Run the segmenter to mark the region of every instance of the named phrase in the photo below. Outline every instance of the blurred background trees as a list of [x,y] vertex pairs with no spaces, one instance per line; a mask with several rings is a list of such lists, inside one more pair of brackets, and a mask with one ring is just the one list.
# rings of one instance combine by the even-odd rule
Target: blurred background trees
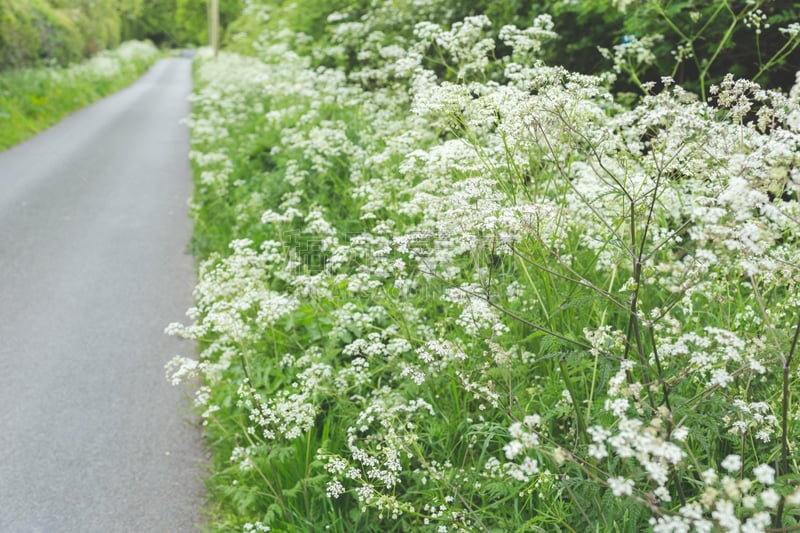
[[[208,42],[208,13],[207,0],[0,0],[0,70],[45,65],[65,65],[90,56],[102,50],[115,47],[122,41],[133,39],[149,39],[159,46],[173,47],[202,45]],[[223,27],[241,14],[244,0],[220,0],[221,20]]]
[[[679,84],[705,97],[709,84],[717,82],[728,72],[753,79],[767,87],[790,87],[800,61],[800,0],[502,0],[428,0],[424,4],[411,0],[219,0],[222,29],[232,35],[245,35],[239,42],[251,42],[262,29],[262,21],[255,14],[260,4],[279,14],[270,24],[284,23],[310,37],[306,46],[323,48],[337,28],[327,20],[332,11],[348,14],[347,21],[374,26],[388,45],[413,38],[413,24],[425,17],[445,27],[470,15],[487,14],[496,33],[507,23],[526,28],[541,13],[551,14],[559,38],[539,55],[545,62],[583,73],[618,72],[615,90],[639,93],[639,81],[657,80],[663,75],[672,75]],[[208,43],[208,0],[0,0],[0,70],[46,64],[65,65],[130,39],[149,39],[161,47],[199,46]],[[357,51],[348,49],[344,57],[357,58]],[[500,57],[509,50],[493,50]]]

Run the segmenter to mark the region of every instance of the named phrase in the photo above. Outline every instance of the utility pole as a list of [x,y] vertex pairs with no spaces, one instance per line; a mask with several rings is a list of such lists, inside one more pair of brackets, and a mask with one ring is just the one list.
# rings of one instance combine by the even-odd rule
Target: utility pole
[[210,0],[209,7],[209,30],[210,44],[214,52],[214,56],[218,55],[219,47],[219,0]]

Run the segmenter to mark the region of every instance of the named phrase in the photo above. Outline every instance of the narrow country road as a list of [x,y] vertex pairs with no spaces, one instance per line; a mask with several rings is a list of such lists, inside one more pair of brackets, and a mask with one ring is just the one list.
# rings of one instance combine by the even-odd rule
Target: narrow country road
[[192,426],[185,389],[173,388],[165,379],[163,365],[173,354],[190,352],[194,347],[162,333],[168,322],[182,320],[190,303],[195,271],[186,249],[191,231],[186,204],[191,192],[187,129],[179,121],[189,113],[188,94],[191,88],[191,63],[187,58],[162,59],[133,86],[78,112],[41,135],[0,154],[0,532],[180,532],[197,530],[203,497],[201,475],[205,458],[197,427]]

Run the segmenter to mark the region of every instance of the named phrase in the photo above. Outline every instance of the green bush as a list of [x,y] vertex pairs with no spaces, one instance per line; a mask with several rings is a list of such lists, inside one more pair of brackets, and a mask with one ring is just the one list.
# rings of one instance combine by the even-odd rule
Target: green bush
[[49,5],[40,0],[32,0],[28,2],[20,0],[1,0],[0,5],[0,68],[20,67],[33,64],[42,59],[49,59],[46,55],[49,49],[56,49],[62,43],[54,42],[45,48],[43,45],[51,35],[55,39],[59,33],[56,26],[58,20],[54,12]]
[[[181,43],[203,45],[209,42],[208,4],[207,0],[177,0],[175,15],[175,23],[178,37]],[[223,32],[230,24],[240,16],[242,9],[242,0],[224,0],[219,2],[220,27]]]
[[0,0],[0,70],[29,67],[45,64],[65,65],[93,55],[102,50],[118,46],[120,42],[120,17],[113,0],[92,1],[84,0]]
[[52,62],[59,65],[65,65],[82,60],[85,43],[79,27],[75,22],[75,15],[71,10],[57,9],[52,14],[58,22],[50,33],[43,35],[42,46],[45,57],[52,58]]
[[102,50],[113,48],[119,46],[121,26],[120,15],[116,0],[49,0],[50,4],[57,8],[67,11],[77,26],[84,41],[82,52],[84,56],[88,57]]

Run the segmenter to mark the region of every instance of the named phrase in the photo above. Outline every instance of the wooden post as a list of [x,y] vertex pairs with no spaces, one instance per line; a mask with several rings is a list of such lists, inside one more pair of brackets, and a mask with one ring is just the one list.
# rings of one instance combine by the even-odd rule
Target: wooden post
[[211,0],[210,7],[210,43],[214,51],[214,57],[218,54],[220,44],[219,33],[219,0]]

